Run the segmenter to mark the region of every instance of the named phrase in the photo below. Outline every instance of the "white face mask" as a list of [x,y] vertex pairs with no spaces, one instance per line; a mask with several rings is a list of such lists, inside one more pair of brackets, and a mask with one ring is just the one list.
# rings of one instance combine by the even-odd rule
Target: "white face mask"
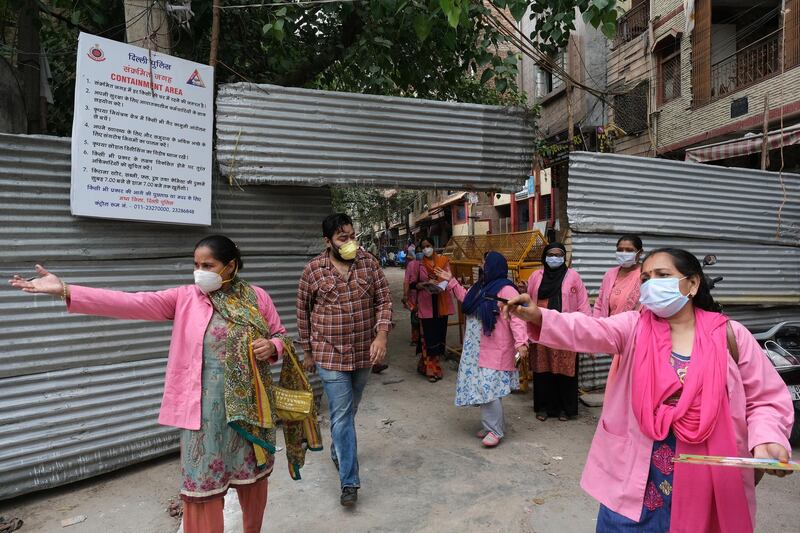
[[637,252],[622,252],[616,251],[616,259],[620,266],[624,268],[630,267],[636,264],[636,258]]
[[687,278],[658,278],[651,279],[642,284],[640,291],[640,303],[656,315],[662,318],[668,318],[673,316],[679,312],[689,301],[689,296],[683,295],[680,289],[680,281]]
[[435,250],[431,247],[426,247],[424,248],[423,249],[423,253],[426,257],[430,257],[433,255],[434,251]]
[[[195,270],[194,275],[195,283],[201,291],[205,294],[216,291],[222,287],[223,283],[230,281],[235,277],[238,270],[238,264],[231,277],[227,280],[223,280],[220,274],[212,271],[200,270]],[[225,267],[220,271],[224,271]]]
[[558,256],[547,256],[545,259],[546,264],[551,268],[555,269],[561,267],[565,262],[565,258]]
[[195,283],[204,295],[217,290],[222,286],[223,281],[220,275],[216,272],[203,270],[195,270],[194,275]]

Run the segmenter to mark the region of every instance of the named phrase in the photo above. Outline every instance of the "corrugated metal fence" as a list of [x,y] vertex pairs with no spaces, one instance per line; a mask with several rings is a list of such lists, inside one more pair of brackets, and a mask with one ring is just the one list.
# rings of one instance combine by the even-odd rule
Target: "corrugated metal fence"
[[[592,298],[596,297],[604,273],[615,265],[614,252],[617,239],[624,233],[638,233],[644,242],[645,251],[666,246],[685,248],[700,258],[708,254],[717,255],[718,264],[707,269],[708,274],[725,278],[715,289],[714,295],[725,307],[725,313],[755,331],[764,330],[778,321],[800,319],[800,175],[783,175],[783,187],[777,173],[620,155],[577,152],[570,155],[567,209],[573,249],[573,267],[580,273]],[[611,359],[607,355],[594,359],[581,355],[580,382],[584,389],[604,386]]]
[[582,152],[570,153],[568,214],[571,230],[582,233],[616,233],[634,231],[642,234],[767,244],[800,246],[800,174],[783,174],[782,181],[778,173],[691,163],[662,159]]
[[[81,479],[177,450],[177,431],[157,424],[171,324],[68,315],[61,301],[48,297],[26,295],[3,284],[0,290],[0,309],[4,320],[0,329],[0,486],[0,499]],[[216,179],[214,191],[213,227],[205,228],[72,217],[69,208],[70,178],[70,139],[48,137],[0,135],[0,278],[5,279],[18,272],[30,272],[37,261],[72,283],[132,291],[161,289],[192,282],[192,246],[204,235],[222,232],[236,241],[244,253],[244,277],[269,291],[288,330],[295,335],[295,289],[304,263],[321,248],[319,222],[331,209],[328,188],[228,187],[226,180]]]
[[268,85],[238,83],[221,86],[217,100],[218,158],[222,172],[243,183],[262,183],[311,185],[334,184],[413,188],[450,188],[488,191],[515,190],[530,173],[533,137],[532,118],[524,110],[482,105],[290,88]]

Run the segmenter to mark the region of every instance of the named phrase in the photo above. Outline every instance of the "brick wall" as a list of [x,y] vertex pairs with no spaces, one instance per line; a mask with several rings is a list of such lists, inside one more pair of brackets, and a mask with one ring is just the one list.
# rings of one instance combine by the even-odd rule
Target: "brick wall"
[[648,52],[648,36],[646,32],[631,41],[609,51],[608,62],[608,84],[610,89],[623,88],[630,88],[643,79],[647,79],[649,75]]
[[651,0],[650,4],[651,10],[651,19],[655,19],[666,15],[677,9],[682,8],[683,4],[683,0]]
[[[656,142],[659,153],[665,153],[678,149],[685,143],[697,144],[712,141],[718,135],[714,130],[749,119],[755,119],[763,116],[765,95],[768,91],[770,111],[779,109],[781,105],[793,104],[800,101],[800,66],[787,71],[781,76],[777,76],[726,96],[707,105],[695,109],[691,107],[692,72],[691,55],[691,39],[685,35],[681,40],[681,96],[660,107],[656,125]],[[681,12],[655,31],[656,40],[673,28],[682,32],[685,25],[685,14]],[[731,101],[748,96],[749,110],[747,114],[734,119],[730,117]]]

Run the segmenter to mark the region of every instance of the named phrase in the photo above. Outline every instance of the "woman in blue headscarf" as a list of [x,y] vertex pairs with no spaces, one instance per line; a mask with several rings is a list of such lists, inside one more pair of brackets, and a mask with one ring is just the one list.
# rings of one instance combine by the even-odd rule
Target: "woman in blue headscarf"
[[435,271],[440,278],[448,281],[448,288],[462,304],[462,309],[467,318],[465,334],[458,374],[455,402],[457,406],[480,405],[483,428],[476,434],[486,447],[493,447],[499,444],[504,435],[504,419],[501,399],[519,386],[519,375],[516,369],[516,355],[527,357],[528,334],[526,324],[514,316],[507,320],[499,314],[499,302],[494,297],[509,299],[520,294],[508,278],[508,266],[503,254],[491,251],[484,257],[483,276],[468,291],[447,271]]

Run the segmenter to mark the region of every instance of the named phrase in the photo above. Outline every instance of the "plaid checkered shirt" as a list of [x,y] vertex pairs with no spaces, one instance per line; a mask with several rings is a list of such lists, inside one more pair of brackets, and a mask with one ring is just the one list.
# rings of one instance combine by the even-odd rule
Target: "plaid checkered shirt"
[[378,331],[389,331],[392,326],[392,308],[391,295],[388,283],[377,259],[363,250],[359,250],[345,281],[331,261],[329,251],[325,251],[306,265],[299,283],[297,298],[297,320],[301,346],[308,353],[312,353],[316,363],[326,370],[349,371],[370,367],[370,346]]

